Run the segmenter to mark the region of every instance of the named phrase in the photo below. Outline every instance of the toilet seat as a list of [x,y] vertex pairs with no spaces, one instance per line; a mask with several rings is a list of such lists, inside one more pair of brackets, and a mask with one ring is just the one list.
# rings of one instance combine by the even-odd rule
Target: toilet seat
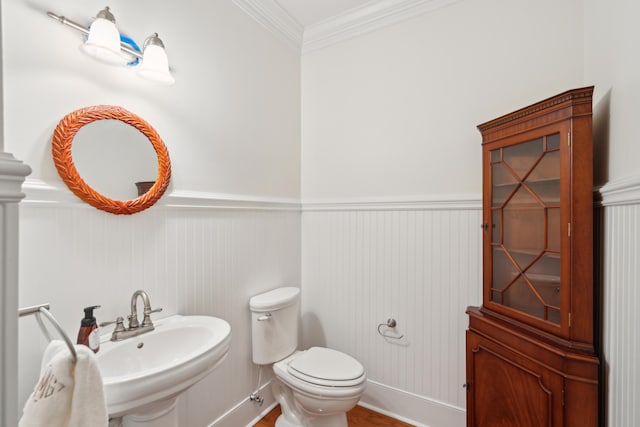
[[[273,365],[273,369],[276,377],[294,390],[317,399],[349,399],[361,395],[365,387],[366,375],[362,366],[356,360],[345,354],[334,350],[322,348],[315,348],[321,351],[313,350],[309,360],[314,360],[320,354],[327,354],[322,350],[326,350],[337,353],[341,356],[353,360],[360,366],[362,374],[356,378],[345,380],[335,380],[318,378],[295,370],[291,368],[291,364],[297,359],[308,353],[313,348],[306,351],[298,351]],[[307,361],[312,366],[317,366],[310,362],[303,359],[301,365],[306,367]],[[354,375],[345,375],[348,377]]]
[[326,387],[349,387],[358,385],[363,382],[364,370],[363,366],[354,358],[346,354],[332,349],[320,347],[312,347],[291,360],[287,368],[287,372],[293,376],[303,381],[313,384]]

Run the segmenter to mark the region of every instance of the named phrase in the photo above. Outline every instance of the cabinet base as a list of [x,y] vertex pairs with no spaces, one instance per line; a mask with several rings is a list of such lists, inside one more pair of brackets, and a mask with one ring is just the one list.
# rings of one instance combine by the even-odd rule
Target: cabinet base
[[599,360],[595,354],[560,346],[513,326],[509,322],[472,307],[466,310],[470,317],[469,328],[467,332],[467,427],[596,427],[598,423],[598,382]]

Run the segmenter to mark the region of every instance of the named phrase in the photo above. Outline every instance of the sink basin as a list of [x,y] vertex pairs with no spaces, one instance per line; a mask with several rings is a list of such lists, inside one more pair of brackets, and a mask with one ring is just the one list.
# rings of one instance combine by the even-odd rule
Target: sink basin
[[117,342],[110,342],[110,334],[101,336],[101,347],[97,355],[97,363],[102,376],[108,413],[112,417],[158,410],[163,406],[174,404],[175,397],[208,374],[224,360],[228,352],[231,338],[231,327],[225,320],[208,316],[190,316],[175,315],[154,321],[155,330]]

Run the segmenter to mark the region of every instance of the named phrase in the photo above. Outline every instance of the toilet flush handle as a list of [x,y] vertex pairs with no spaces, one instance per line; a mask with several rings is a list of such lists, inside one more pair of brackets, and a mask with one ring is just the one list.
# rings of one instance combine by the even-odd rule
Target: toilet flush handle
[[270,313],[266,313],[266,314],[257,318],[257,321],[267,321],[271,320],[272,314]]

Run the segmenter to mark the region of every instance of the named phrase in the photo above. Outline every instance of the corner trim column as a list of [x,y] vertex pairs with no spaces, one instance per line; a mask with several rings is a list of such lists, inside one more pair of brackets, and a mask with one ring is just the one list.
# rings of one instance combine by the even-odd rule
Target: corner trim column
[[17,395],[17,352],[18,268],[18,237],[19,217],[18,204],[25,196],[21,188],[26,176],[31,173],[31,168],[22,162],[15,159],[12,154],[0,152],[0,425],[9,426],[17,425],[18,420]]

